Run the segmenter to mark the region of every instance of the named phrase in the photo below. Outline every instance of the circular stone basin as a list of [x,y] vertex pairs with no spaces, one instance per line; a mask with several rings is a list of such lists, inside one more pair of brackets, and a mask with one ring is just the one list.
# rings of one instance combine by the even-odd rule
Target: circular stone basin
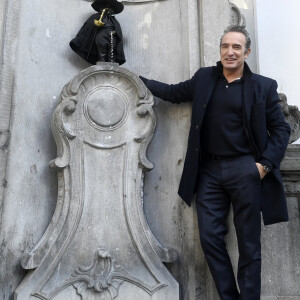
[[116,125],[121,122],[125,115],[126,111],[126,103],[123,95],[116,90],[109,88],[102,88],[98,90],[91,94],[87,101],[86,109],[88,116],[93,122],[102,127],[111,127]]

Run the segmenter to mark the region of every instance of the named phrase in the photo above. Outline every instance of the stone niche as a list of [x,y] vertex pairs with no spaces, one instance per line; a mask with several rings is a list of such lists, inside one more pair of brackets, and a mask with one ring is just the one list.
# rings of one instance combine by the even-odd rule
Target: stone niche
[[31,270],[17,289],[15,300],[43,299],[64,300],[82,299],[87,300],[133,299],[150,300],[179,299],[179,289],[177,281],[173,278],[162,262],[173,262],[177,257],[176,251],[162,247],[152,233],[144,216],[143,203],[143,184],[144,172],[152,169],[153,165],[146,157],[146,151],[155,129],[156,119],[153,109],[153,97],[137,76],[113,63],[100,63],[81,72],[63,88],[60,103],[53,113],[52,128],[58,151],[58,157],[50,162],[50,167],[56,168],[58,176],[58,196],[56,209],[47,230],[37,245],[22,257],[22,267]]

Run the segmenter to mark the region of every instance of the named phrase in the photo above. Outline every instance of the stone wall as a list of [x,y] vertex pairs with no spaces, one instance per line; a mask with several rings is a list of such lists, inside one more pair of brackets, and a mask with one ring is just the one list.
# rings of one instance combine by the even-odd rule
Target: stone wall
[[[0,146],[0,214],[0,299],[11,300],[14,292],[26,273],[21,267],[20,260],[23,253],[37,244],[51,220],[57,199],[57,174],[48,168],[48,162],[56,157],[56,148],[50,127],[51,116],[58,103],[59,95],[64,85],[77,74],[89,65],[71,51],[68,45],[86,19],[93,11],[90,7],[91,1],[76,0],[60,1],[28,0],[1,1],[0,44],[1,63],[0,74]],[[124,11],[117,17],[123,29],[125,53],[127,60],[123,67],[137,74],[171,83],[188,79],[199,67],[213,65],[219,56],[218,52],[219,37],[229,21],[228,0],[160,0],[146,2],[126,1]],[[157,116],[157,129],[148,151],[148,157],[155,165],[153,170],[146,174],[144,189],[144,209],[149,226],[161,244],[178,250],[179,258],[175,263],[166,264],[172,274],[179,283],[181,299],[217,299],[214,288],[199,243],[197,224],[194,207],[188,208],[176,194],[184,159],[190,118],[190,104],[174,105],[155,99],[154,109]],[[299,198],[297,193],[289,197],[291,223],[264,230],[265,264],[263,289],[265,297],[293,296],[292,300],[297,300],[300,294],[296,282],[299,275],[299,260],[297,240],[299,236]],[[232,229],[228,237],[233,260],[237,260],[234,237]],[[280,267],[286,272],[279,275]],[[284,245],[282,235],[288,240]],[[287,253],[284,261],[281,253]],[[293,169],[292,174],[299,172]],[[298,182],[290,185],[297,186]]]
[[[92,14],[91,1],[76,0],[55,2],[33,0],[11,1],[2,2],[4,19],[1,25],[2,64],[1,71],[1,196],[1,236],[0,299],[12,299],[14,291],[26,273],[20,266],[20,259],[24,251],[32,248],[42,236],[50,221],[56,204],[57,190],[56,173],[48,169],[48,162],[56,156],[56,148],[50,128],[50,120],[63,86],[80,71],[90,66],[70,50],[68,43],[75,35],[87,17]],[[138,74],[168,82],[178,82],[189,78],[200,65],[200,48],[207,60],[215,61],[217,52],[211,53],[215,37],[215,31],[219,23],[218,36],[226,23],[227,1],[219,1],[218,5],[214,1],[172,0],[140,3],[126,2],[124,11],[117,17],[123,29],[125,53],[127,61],[124,67]],[[190,108],[188,104],[178,106],[160,102],[156,99],[157,128],[155,136],[148,152],[149,159],[154,162],[155,168],[145,177],[145,191],[144,208],[149,225],[159,241],[163,244],[176,249],[180,256],[176,263],[167,265],[180,285],[181,299],[196,299],[196,293],[205,295],[205,264],[198,244],[198,233],[193,209],[188,209],[177,196],[177,188],[185,154],[187,135],[190,119]],[[213,41],[200,44],[200,35]],[[199,30],[204,22],[206,30]]]

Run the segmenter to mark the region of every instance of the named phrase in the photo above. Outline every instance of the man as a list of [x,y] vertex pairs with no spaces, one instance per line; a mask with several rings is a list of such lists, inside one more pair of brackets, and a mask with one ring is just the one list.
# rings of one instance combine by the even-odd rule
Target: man
[[[260,242],[261,226],[260,210],[262,210],[265,225],[288,220],[287,207],[279,167],[289,140],[290,129],[285,120],[278,102],[277,84],[274,80],[252,73],[245,61],[250,53],[250,37],[244,27],[230,26],[225,30],[220,43],[220,54],[221,60],[216,66],[199,69],[191,79],[175,85],[170,85],[140,77],[155,96],[176,103],[184,101],[192,101],[192,117],[185,163],[178,193],[189,206],[195,193],[201,244],[221,299],[226,300],[260,300],[261,246]],[[224,238],[227,231],[226,220],[230,207],[232,203],[239,253],[239,258],[237,279],[239,291],[237,287],[230,259],[227,252]]]

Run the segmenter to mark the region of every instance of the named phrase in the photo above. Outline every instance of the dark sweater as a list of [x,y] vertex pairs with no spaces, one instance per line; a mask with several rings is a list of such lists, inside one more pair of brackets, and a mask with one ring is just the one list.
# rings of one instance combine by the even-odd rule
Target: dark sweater
[[243,95],[243,79],[234,80],[236,81],[229,83],[221,73],[220,76],[208,105],[201,131],[201,138],[204,152],[212,153],[221,156],[236,156],[251,153],[251,148],[244,130],[243,121],[243,107],[242,103]]

